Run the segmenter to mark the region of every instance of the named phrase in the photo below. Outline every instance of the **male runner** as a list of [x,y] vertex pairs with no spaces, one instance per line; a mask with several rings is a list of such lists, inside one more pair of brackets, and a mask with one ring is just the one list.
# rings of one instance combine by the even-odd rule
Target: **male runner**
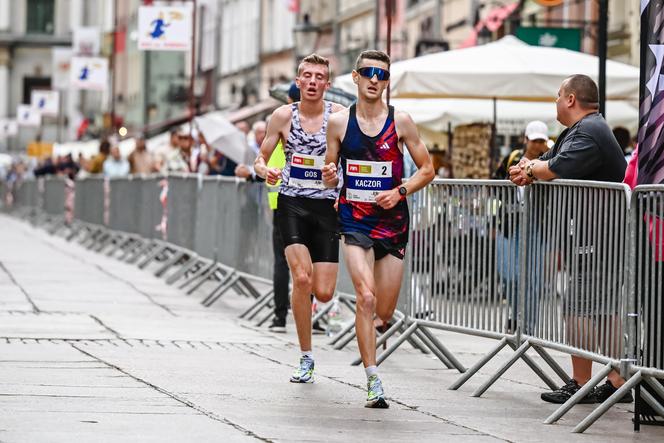
[[[311,342],[311,316],[312,292],[320,302],[328,302],[334,294],[338,269],[338,224],[334,204],[339,191],[326,188],[322,181],[321,173],[326,149],[326,131],[330,114],[345,108],[323,100],[324,93],[329,87],[329,63],[327,59],[314,54],[304,58],[299,66],[296,83],[301,93],[301,102],[282,106],[274,111],[268,125],[267,132],[254,165],[256,173],[273,186],[281,178],[278,200],[279,213],[277,223],[285,247],[285,253],[293,281],[292,308],[302,354],[299,366],[289,381],[296,383],[313,383],[314,361]],[[283,143],[286,162],[284,169],[266,167],[266,162],[281,139]]]
[[[374,315],[386,322],[390,320],[396,307],[403,273],[403,261],[408,235],[409,216],[406,197],[427,185],[434,178],[434,171],[430,157],[413,121],[407,113],[397,112],[382,100],[382,95],[388,84],[390,59],[385,52],[370,50],[360,53],[352,75],[358,91],[358,102],[348,109],[332,116],[328,125],[327,142],[328,147],[324,166],[322,170],[324,184],[332,188],[338,185],[337,166],[339,159],[343,174],[343,185],[339,199],[339,216],[344,255],[357,296],[356,313],[356,331],[360,352],[367,376],[368,394],[366,408],[388,408],[381,382],[377,374]],[[403,148],[405,144],[418,169],[406,184],[402,184],[403,172]]]

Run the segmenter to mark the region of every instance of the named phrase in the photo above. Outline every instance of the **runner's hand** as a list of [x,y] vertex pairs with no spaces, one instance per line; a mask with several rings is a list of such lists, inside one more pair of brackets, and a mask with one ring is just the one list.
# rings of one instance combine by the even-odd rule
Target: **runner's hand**
[[385,191],[381,191],[375,198],[376,203],[383,209],[392,209],[402,198],[398,191],[398,187],[394,189]]
[[280,168],[268,168],[267,171],[266,177],[266,181],[268,185],[272,186],[276,185],[277,181],[279,181],[281,177],[281,173],[282,173]]
[[325,182],[330,182],[334,181],[337,177],[337,168],[335,164],[334,163],[330,163],[328,164],[323,166],[322,169],[322,177]]

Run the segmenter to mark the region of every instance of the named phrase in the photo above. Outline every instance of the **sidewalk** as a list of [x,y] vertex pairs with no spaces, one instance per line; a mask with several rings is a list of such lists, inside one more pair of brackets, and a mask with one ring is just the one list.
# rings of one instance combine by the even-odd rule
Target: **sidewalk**
[[[196,295],[188,296],[148,273],[90,251],[0,214],[0,442],[239,441],[376,441],[551,442],[664,441],[664,428],[643,427],[640,435],[631,432],[632,405],[618,405],[582,435],[570,434],[571,428],[593,409],[591,404],[578,406],[554,426],[541,423],[555,408],[538,400],[545,386],[523,363],[518,363],[480,399],[469,395],[510,354],[501,352],[501,358],[456,392],[446,389],[459,375],[445,368],[435,359],[404,346],[379,368],[390,402],[389,410],[370,410],[363,407],[366,394],[364,371],[348,364],[358,355],[354,345],[337,352],[326,346],[327,337],[313,337],[318,376],[312,386],[287,383],[299,355],[293,323],[286,334],[272,334],[236,319],[248,301],[229,294],[211,308],[202,308]],[[439,336],[466,366],[478,360],[495,342],[443,332]],[[554,354],[563,367],[569,367],[569,357]]]

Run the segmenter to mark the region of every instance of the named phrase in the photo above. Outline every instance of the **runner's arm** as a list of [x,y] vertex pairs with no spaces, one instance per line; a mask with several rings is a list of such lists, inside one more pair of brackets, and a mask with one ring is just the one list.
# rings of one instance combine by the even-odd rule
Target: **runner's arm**
[[324,185],[329,188],[336,188],[339,182],[339,178],[337,172],[337,165],[339,160],[340,142],[340,132],[341,124],[343,120],[340,114],[330,115],[328,123],[326,136],[327,140],[327,144],[325,161],[322,170],[322,176]]
[[266,135],[261,145],[260,150],[254,162],[254,170],[256,174],[262,178],[267,179],[269,169],[267,164],[274,150],[282,137],[281,132],[283,128],[289,121],[291,117],[291,112],[289,106],[283,106],[275,110],[269,121],[266,132]]
[[407,196],[423,188],[434,179],[435,173],[431,159],[427,149],[420,137],[416,126],[410,115],[404,112],[397,112],[395,119],[399,136],[408,150],[418,170],[403,186],[407,189]]

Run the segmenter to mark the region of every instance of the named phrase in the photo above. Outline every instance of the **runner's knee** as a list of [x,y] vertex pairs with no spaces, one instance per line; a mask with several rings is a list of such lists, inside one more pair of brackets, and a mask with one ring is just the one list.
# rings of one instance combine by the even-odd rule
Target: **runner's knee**
[[376,305],[376,299],[372,291],[367,289],[359,292],[357,296],[356,304],[358,309],[364,311],[374,312]]
[[333,297],[334,293],[334,289],[332,288],[314,288],[314,294],[317,300],[323,303],[329,302]]
[[377,306],[376,309],[376,313],[377,317],[381,319],[384,322],[388,322],[392,317],[394,313],[394,309],[390,307],[385,307]]
[[303,270],[294,270],[293,273],[293,284],[299,288],[311,288],[312,284],[312,278],[311,273],[307,272]]

